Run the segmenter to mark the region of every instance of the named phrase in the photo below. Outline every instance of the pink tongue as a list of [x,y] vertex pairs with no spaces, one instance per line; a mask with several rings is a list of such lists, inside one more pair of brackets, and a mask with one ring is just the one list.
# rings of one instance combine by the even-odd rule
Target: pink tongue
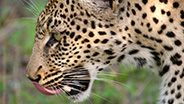
[[62,90],[63,89],[55,89],[57,90],[53,89],[54,90],[50,89],[49,89],[45,87],[40,85],[36,82],[32,81],[32,82],[39,91],[46,95],[52,95],[60,93]]

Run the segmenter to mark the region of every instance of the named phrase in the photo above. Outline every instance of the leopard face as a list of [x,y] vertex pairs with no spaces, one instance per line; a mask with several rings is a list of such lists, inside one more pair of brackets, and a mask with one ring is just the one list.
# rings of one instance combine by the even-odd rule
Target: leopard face
[[89,97],[93,82],[100,71],[110,65],[116,63],[121,63],[125,65],[133,65],[139,68],[142,67],[149,69],[159,75],[163,81],[160,102],[161,103],[175,104],[184,103],[182,99],[184,91],[181,91],[183,79],[183,72],[184,65],[183,60],[184,46],[182,43],[184,40],[183,36],[184,34],[184,2],[180,0],[121,0],[50,0],[47,4],[45,8],[39,16],[37,22],[35,41],[31,58],[27,66],[26,74],[35,86],[43,93],[49,95],[64,93],[70,98],[76,101],[81,101]]
[[[91,89],[92,84],[99,70],[101,70],[105,67],[111,62],[107,61],[103,61],[104,57],[111,57],[107,54],[114,54],[107,48],[102,48],[97,45],[100,44],[104,46],[109,40],[105,38],[101,37],[101,39],[96,35],[95,31],[96,25],[94,19],[88,20],[90,14],[78,4],[78,1],[72,0],[63,0],[59,1],[55,0],[51,0],[40,15],[37,21],[37,25],[35,41],[33,52],[27,67],[27,75],[28,77],[42,93],[50,95],[55,94],[62,92],[66,94],[71,98],[76,101],[84,99],[88,97]],[[105,33],[104,30],[100,33],[103,35]],[[106,53],[101,53],[104,49]]]

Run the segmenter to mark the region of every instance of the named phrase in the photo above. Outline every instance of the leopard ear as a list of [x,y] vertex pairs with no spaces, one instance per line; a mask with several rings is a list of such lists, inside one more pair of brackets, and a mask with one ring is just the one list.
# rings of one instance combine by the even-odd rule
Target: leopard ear
[[110,9],[114,11],[115,11],[118,6],[122,1],[123,0],[79,0],[80,4],[84,6],[86,9],[91,10],[98,13],[102,13]]

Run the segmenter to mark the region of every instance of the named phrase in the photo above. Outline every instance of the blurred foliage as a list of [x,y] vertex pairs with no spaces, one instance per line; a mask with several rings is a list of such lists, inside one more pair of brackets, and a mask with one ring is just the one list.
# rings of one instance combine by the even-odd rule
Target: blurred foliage
[[[35,33],[36,23],[36,19],[39,14],[46,4],[47,0],[22,0],[12,0],[14,1],[1,0],[0,3],[0,80],[0,97],[0,101],[2,101],[2,104],[49,104],[72,104],[74,103],[66,98],[65,94],[53,96],[48,96],[41,94],[25,76],[25,68],[29,58],[33,46]],[[113,66],[104,71],[100,72],[98,77],[93,86],[91,97],[87,100],[78,104],[153,104],[157,102],[158,95],[160,82],[158,78],[154,74],[142,69],[135,70],[135,68],[130,67],[128,68]]]

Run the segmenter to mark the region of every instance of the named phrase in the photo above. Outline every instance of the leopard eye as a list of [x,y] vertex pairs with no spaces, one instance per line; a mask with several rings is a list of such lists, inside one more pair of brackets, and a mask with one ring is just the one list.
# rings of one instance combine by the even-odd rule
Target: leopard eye
[[62,40],[61,39],[61,35],[57,33],[53,33],[52,36],[58,41]]
[[46,47],[50,47],[54,45],[54,44],[59,42],[61,39],[61,35],[60,34],[52,33],[50,39],[48,41],[47,40]]

